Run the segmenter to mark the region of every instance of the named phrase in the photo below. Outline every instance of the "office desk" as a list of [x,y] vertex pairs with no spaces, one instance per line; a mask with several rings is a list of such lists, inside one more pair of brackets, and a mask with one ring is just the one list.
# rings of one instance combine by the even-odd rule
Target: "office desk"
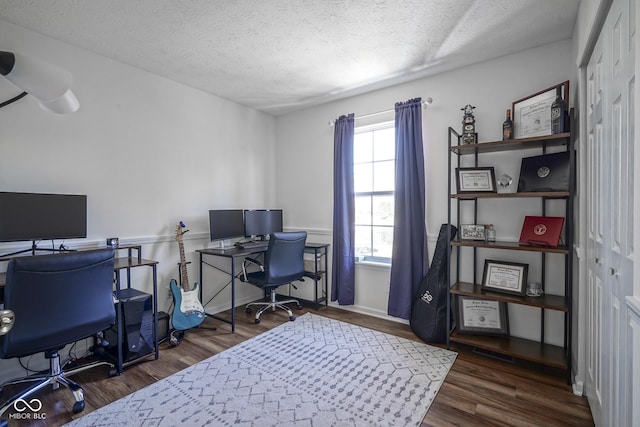
[[[114,295],[119,298],[122,291],[132,287],[131,273],[131,269],[139,267],[149,267],[152,271],[152,322],[151,329],[153,344],[153,351],[136,358],[125,361],[123,359],[123,341],[125,330],[125,323],[122,317],[122,310],[119,306],[116,312],[116,340],[117,348],[115,358],[116,367],[118,374],[123,373],[123,368],[153,355],[157,361],[159,357],[158,336],[157,281],[157,269],[158,261],[141,258],[141,251],[142,245],[124,245],[114,248],[114,266],[115,284]],[[3,303],[4,290],[6,283],[6,271],[0,274],[0,303]],[[127,287],[122,290],[121,271],[126,272],[127,282]],[[119,250],[127,250],[127,256],[121,257],[117,256]],[[9,261],[11,257],[0,258],[0,262],[5,261]],[[136,251],[135,257],[132,251]],[[116,304],[120,304],[119,300]]]
[[[266,248],[238,248],[234,247],[229,249],[214,248],[200,249],[195,251],[199,253],[200,267],[199,279],[200,287],[200,301],[203,301],[202,294],[204,286],[203,279],[203,266],[206,265],[219,271],[222,271],[230,276],[230,280],[222,289],[226,288],[226,286],[231,285],[231,320],[207,313],[207,316],[231,324],[232,332],[235,332],[235,281],[236,277],[235,260],[241,258],[266,252]],[[326,257],[329,244],[321,244],[308,242],[305,246],[305,253],[313,253],[315,270],[314,272],[306,272],[305,276],[314,280],[315,294],[315,305],[317,310],[320,302],[324,302],[326,306],[328,301],[327,294]],[[210,256],[226,258],[230,259],[231,263],[230,271],[226,271],[221,268],[209,263],[205,262],[205,256]],[[317,282],[322,280],[324,287],[324,298],[318,298],[317,289]],[[320,266],[322,257],[324,257],[324,269]]]
[[[212,314],[206,313],[206,315],[221,321],[231,324],[232,333],[235,332],[235,280],[236,276],[235,267],[235,260],[238,258],[244,258],[248,256],[262,253],[266,251],[266,248],[239,248],[235,247],[228,249],[214,248],[200,249],[195,251],[199,253],[200,269],[199,277],[200,289],[200,301],[203,301],[203,266],[206,265],[215,269],[226,273],[230,275],[230,282],[225,285],[222,289],[226,288],[230,283],[231,287],[231,320],[226,319]],[[213,256],[227,258],[231,260],[230,272],[213,265],[204,261],[204,256]]]

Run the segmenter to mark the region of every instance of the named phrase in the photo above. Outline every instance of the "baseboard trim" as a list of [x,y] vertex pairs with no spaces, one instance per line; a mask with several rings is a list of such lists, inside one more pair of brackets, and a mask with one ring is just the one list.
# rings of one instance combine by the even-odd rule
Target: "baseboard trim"
[[367,307],[355,305],[340,305],[334,302],[330,302],[329,306],[348,311],[357,312],[355,313],[363,314],[378,318],[408,325],[409,321],[407,320],[388,315],[387,313],[381,310],[373,309]]

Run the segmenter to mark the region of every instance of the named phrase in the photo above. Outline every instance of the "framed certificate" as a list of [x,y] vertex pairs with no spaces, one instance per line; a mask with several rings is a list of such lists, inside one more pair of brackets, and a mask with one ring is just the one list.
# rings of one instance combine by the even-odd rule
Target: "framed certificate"
[[528,269],[528,264],[491,260],[485,260],[482,284],[482,288],[486,290],[491,291],[513,294],[523,296],[525,295]]
[[554,101],[556,97],[556,89],[560,86],[563,100],[569,105],[569,80],[562,83],[543,90],[529,96],[513,102],[512,105],[514,128],[514,138],[526,138],[540,136],[551,135],[551,105]]
[[460,235],[461,239],[466,240],[485,240],[485,225],[469,224],[460,224]]
[[467,167],[463,168],[456,168],[456,175],[457,193],[470,193],[485,192],[496,193],[496,187],[495,172],[493,167]]
[[528,192],[569,191],[570,187],[571,168],[570,163],[570,154],[567,150],[563,152],[553,153],[536,156],[522,158],[518,186],[518,192]]
[[456,328],[459,333],[466,334],[473,334],[496,335],[509,336],[509,329],[507,303],[503,302],[475,298],[467,296],[458,295],[456,301],[457,309],[455,310],[456,318]]

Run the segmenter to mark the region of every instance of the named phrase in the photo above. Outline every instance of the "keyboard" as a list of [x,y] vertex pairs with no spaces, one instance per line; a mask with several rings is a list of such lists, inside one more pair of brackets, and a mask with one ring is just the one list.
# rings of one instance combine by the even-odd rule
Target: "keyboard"
[[259,249],[264,248],[265,250],[268,246],[268,242],[256,241],[258,242],[242,242],[237,244],[238,248],[249,249]]

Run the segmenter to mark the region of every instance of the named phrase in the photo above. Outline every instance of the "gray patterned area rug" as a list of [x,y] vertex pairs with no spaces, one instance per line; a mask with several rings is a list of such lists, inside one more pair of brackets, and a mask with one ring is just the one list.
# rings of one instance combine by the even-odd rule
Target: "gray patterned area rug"
[[416,426],[420,424],[456,357],[454,352],[313,314],[308,313],[170,376],[71,422],[68,426],[204,426]]

